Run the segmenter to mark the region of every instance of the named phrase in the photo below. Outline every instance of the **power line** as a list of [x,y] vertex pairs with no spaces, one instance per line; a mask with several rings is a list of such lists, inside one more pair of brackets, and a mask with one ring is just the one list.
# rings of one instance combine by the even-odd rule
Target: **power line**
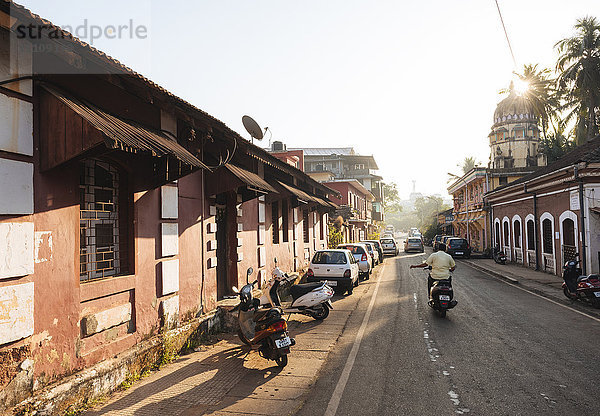
[[498,2],[498,0],[495,0],[495,1],[499,15],[504,32],[507,42],[512,58],[515,70],[517,69],[517,65],[515,57],[509,38],[504,22]]

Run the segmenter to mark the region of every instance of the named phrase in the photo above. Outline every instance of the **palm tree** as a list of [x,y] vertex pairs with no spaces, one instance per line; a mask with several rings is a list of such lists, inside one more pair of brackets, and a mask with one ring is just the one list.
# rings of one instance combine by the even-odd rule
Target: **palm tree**
[[551,70],[546,68],[539,69],[537,64],[534,65],[524,65],[522,74],[516,74],[519,78],[527,87],[523,92],[522,95],[531,105],[534,113],[540,123],[544,139],[546,139],[549,126],[551,123],[554,131],[559,130],[560,120],[558,110],[560,107],[560,101],[555,86],[555,80],[551,78]]
[[558,78],[558,88],[564,91],[565,98],[564,109],[568,111],[565,119],[566,123],[576,118],[574,133],[578,144],[593,138],[598,131],[598,120],[596,114],[600,109],[600,21],[590,16],[578,20],[574,27],[577,31],[574,36],[559,41],[555,46],[560,54],[557,63],[557,70],[560,74]]
[[461,167],[464,174],[465,174],[477,166],[477,162],[478,163],[474,157],[465,157],[465,158]]

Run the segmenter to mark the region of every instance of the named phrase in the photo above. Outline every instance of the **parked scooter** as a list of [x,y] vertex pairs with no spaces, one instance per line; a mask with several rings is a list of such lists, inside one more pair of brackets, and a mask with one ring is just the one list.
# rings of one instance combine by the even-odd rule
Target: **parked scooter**
[[[447,310],[454,308],[458,302],[453,299],[453,289],[451,283],[451,275],[449,279],[441,280],[435,279],[430,291],[428,305],[438,312],[442,318],[446,317]],[[425,270],[430,271],[431,270],[431,266],[425,268]]]
[[287,322],[283,319],[281,309],[276,307],[263,309],[259,309],[260,302],[259,299],[253,298],[253,290],[257,280],[249,284],[249,278],[254,269],[250,268],[247,271],[247,283],[239,290],[235,287],[232,288],[234,292],[238,294],[240,299],[238,318],[239,326],[238,335],[241,341],[248,345],[253,347],[257,346],[259,354],[263,357],[270,360],[275,360],[278,366],[284,367],[288,364],[288,359],[287,355],[290,351],[290,346],[295,345],[295,340],[289,336],[287,329]]
[[493,258],[496,263],[501,264],[506,264],[507,258],[503,250],[502,251],[499,247],[495,247],[493,250]]
[[577,299],[590,302],[595,308],[600,308],[600,276],[593,274],[586,276],[581,275],[582,271],[580,267],[578,267],[580,260],[571,260],[566,262],[563,268],[563,278],[564,282],[562,286],[563,292],[567,298],[573,300]]
[[273,307],[282,307],[284,313],[298,313],[312,317],[317,320],[324,320],[329,314],[329,310],[333,308],[331,301],[335,291],[325,283],[315,283],[295,284],[290,287],[290,291],[292,298],[291,304],[287,304],[283,307],[278,293],[278,289],[282,282],[286,282],[292,280],[288,274],[283,272],[277,265],[277,260],[275,257],[275,268],[272,272],[272,276],[263,291],[260,301],[260,306]]

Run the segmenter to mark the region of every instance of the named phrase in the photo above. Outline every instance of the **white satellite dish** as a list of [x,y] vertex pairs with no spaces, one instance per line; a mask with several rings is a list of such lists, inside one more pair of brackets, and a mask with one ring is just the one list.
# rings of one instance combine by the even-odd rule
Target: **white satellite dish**
[[261,128],[256,121],[249,116],[245,115],[242,118],[242,122],[245,128],[251,136],[253,139],[262,140],[263,136],[263,132]]

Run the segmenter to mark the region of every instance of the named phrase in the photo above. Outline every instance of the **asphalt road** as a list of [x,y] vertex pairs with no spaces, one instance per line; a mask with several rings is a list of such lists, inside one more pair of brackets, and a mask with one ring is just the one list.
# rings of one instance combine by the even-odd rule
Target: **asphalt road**
[[360,297],[343,333],[304,405],[297,414],[302,416],[327,415],[443,415],[457,414],[484,415],[600,415],[600,322],[484,274],[459,262],[453,280],[455,296],[459,303],[445,318],[440,318],[426,303],[426,272],[420,269],[409,270],[408,264],[421,262],[425,255],[401,253],[399,257],[387,259],[379,280],[361,283]]

